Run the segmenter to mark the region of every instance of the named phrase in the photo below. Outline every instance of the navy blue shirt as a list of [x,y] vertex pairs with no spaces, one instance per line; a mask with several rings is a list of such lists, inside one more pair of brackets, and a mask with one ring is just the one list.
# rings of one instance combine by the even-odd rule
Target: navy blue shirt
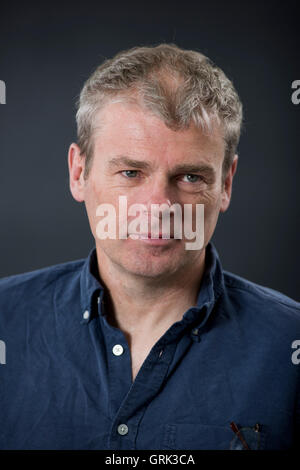
[[184,312],[181,320],[174,323],[153,346],[133,383],[130,352],[124,333],[109,323],[105,306],[105,290],[99,279],[96,249],[92,250],[87,259],[65,263],[5,278],[0,281],[0,338],[5,346],[6,355],[0,364],[0,449],[160,449],[245,449],[244,445],[230,425],[233,421],[250,449],[290,449],[300,447],[300,365],[292,361],[292,343],[300,338],[300,318],[299,303],[276,291],[256,284],[223,270],[215,246],[210,242],[206,249],[205,273],[200,283],[197,304]]

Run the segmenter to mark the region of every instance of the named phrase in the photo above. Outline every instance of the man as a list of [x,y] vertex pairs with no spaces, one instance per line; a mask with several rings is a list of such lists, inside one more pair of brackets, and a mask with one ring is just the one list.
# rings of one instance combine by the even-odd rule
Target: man
[[[183,50],[174,45],[164,44],[156,47],[141,47],[122,52],[96,69],[82,89],[77,115],[78,142],[71,144],[68,157],[71,193],[77,201],[84,201],[95,244],[88,258],[6,278],[1,281],[1,336],[6,346],[6,364],[1,366],[0,448],[12,449],[295,449],[300,438],[300,366],[292,358],[300,336],[299,304],[279,292],[263,287],[223,270],[215,247],[211,241],[219,214],[228,209],[238,157],[236,153],[242,119],[242,105],[232,83],[209,59],[197,52]],[[188,222],[184,211],[177,219],[172,211],[169,236],[160,228],[156,238],[150,230],[132,229],[133,212],[121,216],[120,197],[124,198],[128,208],[138,203],[142,210],[140,221],[152,223],[152,205],[192,207],[190,231],[203,226],[203,244],[195,249],[187,249],[187,231],[180,237],[174,236],[177,222]],[[106,234],[98,226],[107,207],[113,207],[121,228],[126,221],[126,236]],[[197,218],[197,207],[204,207],[204,226]],[[163,209],[155,222],[162,223]]]

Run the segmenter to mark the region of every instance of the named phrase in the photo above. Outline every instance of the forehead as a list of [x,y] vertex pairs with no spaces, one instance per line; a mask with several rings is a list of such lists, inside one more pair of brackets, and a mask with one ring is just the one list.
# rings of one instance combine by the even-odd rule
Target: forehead
[[211,132],[205,133],[193,123],[187,129],[179,130],[173,130],[166,126],[162,119],[137,104],[122,102],[110,102],[101,109],[95,117],[94,146],[95,158],[98,154],[105,159],[117,155],[127,155],[135,158],[157,160],[161,165],[164,161],[169,164],[182,162],[183,160],[192,158],[216,164],[222,162],[224,154],[224,141],[221,126],[214,125]]

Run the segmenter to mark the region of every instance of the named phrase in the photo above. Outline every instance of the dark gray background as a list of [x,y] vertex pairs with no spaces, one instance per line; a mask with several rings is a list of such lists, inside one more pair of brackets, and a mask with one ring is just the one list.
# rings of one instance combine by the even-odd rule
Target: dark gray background
[[299,247],[298,177],[299,173],[299,125],[300,107],[291,103],[291,81],[300,79],[298,17],[295,2],[263,2],[167,1],[141,3],[123,2],[85,2],[32,3],[8,2],[0,6],[0,78],[7,83],[7,105],[0,105],[0,210],[1,222],[0,277],[87,256],[93,244],[84,206],[73,201],[68,186],[67,153],[70,142],[76,141],[75,102],[84,81],[101,61],[122,49],[138,45],[155,45],[161,42],[174,42],[182,47],[196,49],[208,55],[233,81],[244,103],[245,127],[240,141],[238,170],[234,180],[232,201],[229,210],[221,215],[213,238],[224,268],[260,284],[271,287],[299,300]]

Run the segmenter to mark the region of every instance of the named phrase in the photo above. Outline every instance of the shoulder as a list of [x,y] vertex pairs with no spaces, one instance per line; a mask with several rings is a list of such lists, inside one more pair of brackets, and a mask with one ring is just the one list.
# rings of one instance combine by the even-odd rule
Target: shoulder
[[236,303],[237,307],[242,306],[247,310],[250,309],[254,312],[258,311],[262,314],[275,314],[276,312],[280,312],[295,319],[299,324],[300,320],[300,303],[279,291],[276,290],[269,287],[263,286],[230,272],[224,270],[223,273],[226,292],[230,299]]
[[8,276],[0,279],[0,302],[9,298],[13,299],[25,293],[33,299],[36,293],[48,289],[50,293],[57,282],[68,276],[72,277],[79,273],[85,261],[85,259],[78,260],[61,263],[15,275]]

